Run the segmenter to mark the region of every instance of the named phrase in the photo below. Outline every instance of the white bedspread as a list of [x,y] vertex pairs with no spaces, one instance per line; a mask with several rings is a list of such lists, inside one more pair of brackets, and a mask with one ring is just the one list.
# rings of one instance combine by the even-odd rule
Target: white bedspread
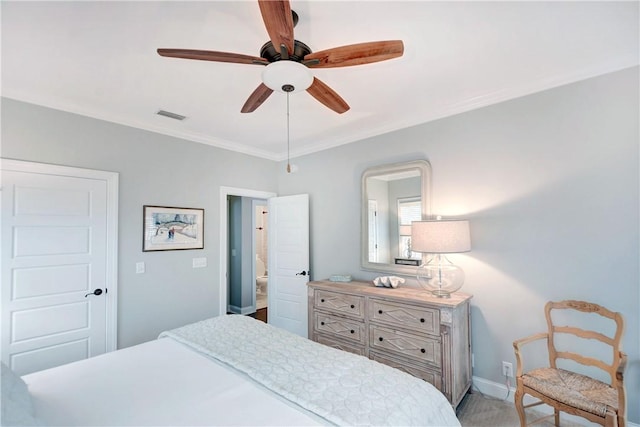
[[271,392],[243,374],[167,337],[99,356],[27,375],[23,377],[31,394],[36,415],[45,426],[147,426],[151,427],[166,426],[255,426],[292,427],[326,425],[327,421],[302,410],[298,406]]
[[337,425],[452,426],[460,425],[450,404],[440,392],[428,383],[395,369],[359,356],[322,345],[239,314],[213,318],[163,333],[159,336],[168,336],[235,368],[282,396]]

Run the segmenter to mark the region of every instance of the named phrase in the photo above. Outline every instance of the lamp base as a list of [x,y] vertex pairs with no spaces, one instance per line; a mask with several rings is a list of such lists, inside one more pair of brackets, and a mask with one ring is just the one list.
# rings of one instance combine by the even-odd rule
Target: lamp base
[[451,298],[451,292],[436,290],[427,290],[431,295],[436,297],[439,298]]
[[444,255],[436,254],[426,263],[417,268],[417,280],[420,286],[437,298],[450,298],[450,295],[460,289],[464,281],[465,276],[462,269],[452,264]]

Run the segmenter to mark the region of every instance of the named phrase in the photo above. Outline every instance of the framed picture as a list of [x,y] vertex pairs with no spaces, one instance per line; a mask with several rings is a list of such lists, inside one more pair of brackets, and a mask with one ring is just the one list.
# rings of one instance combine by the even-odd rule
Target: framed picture
[[395,258],[395,264],[398,265],[418,266],[420,266],[421,262],[421,260],[417,259],[397,258]]
[[199,249],[204,249],[204,209],[157,206],[143,205],[143,252],[152,251]]

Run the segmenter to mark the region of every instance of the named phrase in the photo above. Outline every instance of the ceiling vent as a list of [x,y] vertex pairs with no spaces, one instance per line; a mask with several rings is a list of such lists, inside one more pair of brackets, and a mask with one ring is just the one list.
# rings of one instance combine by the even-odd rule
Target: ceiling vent
[[187,118],[185,116],[175,113],[163,110],[159,110],[156,114],[162,116],[181,121]]

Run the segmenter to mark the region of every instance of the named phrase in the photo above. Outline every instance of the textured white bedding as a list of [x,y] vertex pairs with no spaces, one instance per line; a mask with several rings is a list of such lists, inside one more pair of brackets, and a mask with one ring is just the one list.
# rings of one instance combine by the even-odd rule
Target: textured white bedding
[[163,333],[164,337],[154,341],[22,377],[31,394],[36,417],[46,426],[300,426],[325,425],[460,426],[455,413],[443,395],[428,383],[385,365],[313,342],[245,316],[234,315],[218,317]]
[[326,424],[322,419],[300,409],[269,392],[243,375],[219,364],[168,337],[55,368],[23,376],[31,394],[36,415],[46,426],[195,426],[200,425],[235,426],[239,425],[304,426]]
[[325,346],[248,317],[236,315],[229,315],[209,319],[160,334],[171,337],[244,373],[273,391],[337,425],[436,426],[460,426],[451,406],[442,393],[430,384],[398,370],[363,357]]

